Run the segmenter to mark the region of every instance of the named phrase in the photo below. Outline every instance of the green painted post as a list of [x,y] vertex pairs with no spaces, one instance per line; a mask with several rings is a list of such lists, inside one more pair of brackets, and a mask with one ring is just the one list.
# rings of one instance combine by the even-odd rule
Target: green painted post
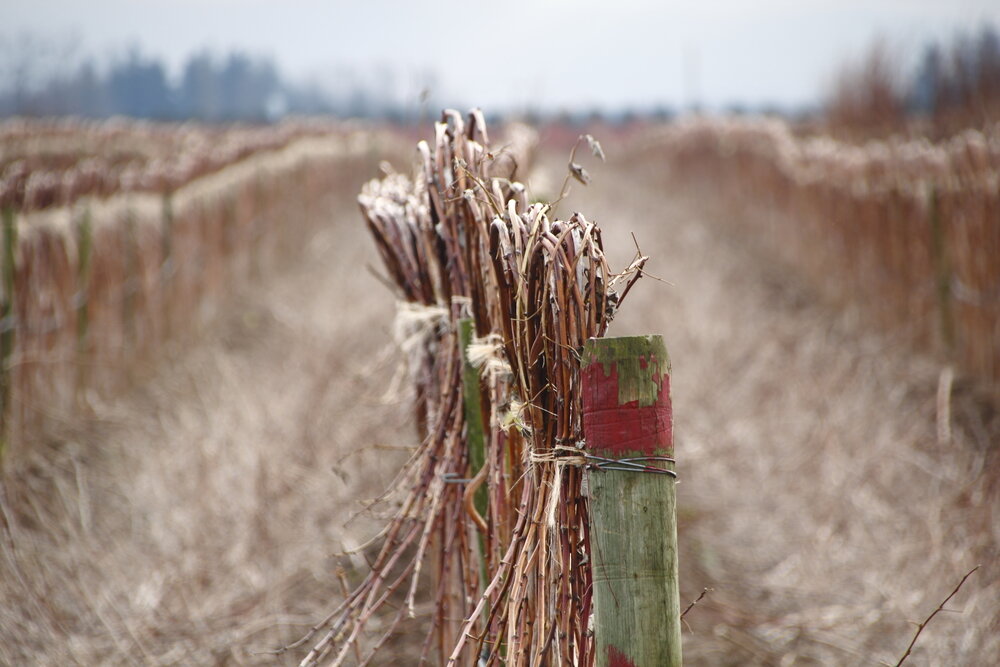
[[0,456],[2,454],[9,436],[9,424],[12,417],[10,404],[11,388],[11,379],[9,369],[9,360],[14,350],[15,336],[15,261],[17,238],[15,212],[11,207],[4,207],[2,214],[2,277],[2,299],[0,299]]
[[167,190],[162,197],[161,257],[159,279],[162,301],[161,305],[164,325],[164,336],[169,339],[173,333],[172,310],[172,300],[176,294],[177,288],[175,280],[176,268],[174,257],[174,241],[173,237],[175,218],[172,192]]
[[261,239],[264,229],[264,219],[266,207],[262,181],[263,175],[259,172],[255,175],[252,191],[254,205],[249,229],[250,241],[249,275],[251,281],[258,281],[262,279],[261,256]]
[[138,333],[137,318],[141,315],[137,312],[142,279],[139,272],[138,224],[133,210],[130,205],[124,219],[123,238],[125,246],[124,251],[124,277],[121,296],[122,300],[123,344],[124,348],[122,357],[125,361],[125,374],[129,383],[133,381],[133,374],[138,347]]
[[[472,343],[474,334],[474,321],[470,318],[464,318],[459,321],[459,342],[462,351],[463,371],[464,410],[469,451],[470,475],[475,476],[485,463],[485,443],[480,390],[480,378],[478,370],[469,363],[467,348]],[[475,494],[475,508],[485,518],[488,502],[487,487],[484,483]]]
[[681,655],[675,484],[672,464],[661,459],[673,456],[669,358],[660,335],[588,340],[583,357],[584,432],[588,454],[594,457],[587,473],[591,521],[590,534],[593,580],[594,622],[597,667],[680,667]]
[[[470,318],[459,319],[459,342],[461,349],[463,368],[463,395],[467,445],[469,449],[469,477],[473,477],[485,466],[485,442],[479,371],[469,362],[467,350],[474,338],[474,321]],[[475,492],[473,502],[476,511],[485,519],[488,509],[488,485],[483,482]],[[481,583],[484,589],[487,583],[486,550],[484,536],[479,533],[479,539],[481,566]]]
[[77,401],[82,404],[83,393],[89,383],[89,370],[90,360],[88,352],[90,279],[91,271],[91,256],[93,243],[92,215],[89,206],[83,212],[76,229],[78,257],[77,268],[77,298],[76,302],[77,322],[77,362],[76,385]]
[[931,242],[932,260],[934,265],[939,312],[939,324],[942,341],[947,351],[953,353],[955,345],[955,330],[953,310],[951,298],[951,268],[948,259],[946,241],[946,234],[941,216],[940,196],[936,187],[931,185],[929,196],[929,215],[931,231]]

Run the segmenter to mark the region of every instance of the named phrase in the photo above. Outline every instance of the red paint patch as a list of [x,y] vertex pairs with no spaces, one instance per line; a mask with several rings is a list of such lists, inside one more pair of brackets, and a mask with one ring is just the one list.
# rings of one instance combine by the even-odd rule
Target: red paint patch
[[612,362],[610,366],[611,374],[606,376],[603,363],[595,362],[583,369],[583,421],[588,450],[595,455],[618,459],[628,454],[636,454],[648,456],[671,456],[673,452],[672,429],[672,407],[670,399],[670,374],[654,375],[652,380],[658,385],[658,396],[653,405],[640,407],[637,400],[619,406],[619,382],[617,364]]
[[608,667],[636,667],[635,663],[624,653],[615,647],[610,645],[607,647],[608,663]]

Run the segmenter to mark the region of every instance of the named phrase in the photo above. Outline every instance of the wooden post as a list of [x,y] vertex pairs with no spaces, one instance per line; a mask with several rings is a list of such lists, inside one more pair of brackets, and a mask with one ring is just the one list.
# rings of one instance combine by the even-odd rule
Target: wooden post
[[78,407],[83,405],[85,391],[89,386],[89,371],[92,360],[89,349],[90,274],[91,270],[91,254],[93,243],[92,214],[88,205],[83,211],[76,228],[77,240],[77,293],[76,308],[77,320],[76,343],[76,356],[77,364],[75,397]]
[[947,252],[946,233],[941,216],[941,208],[940,195],[936,187],[932,185],[929,192],[929,218],[930,222],[932,262],[934,267],[938,308],[940,336],[946,350],[950,354],[954,352],[955,344],[955,332],[954,319],[951,296],[951,268]]
[[133,372],[138,345],[137,338],[137,325],[139,296],[141,279],[139,273],[138,244],[136,215],[130,203],[125,214],[122,236],[124,247],[124,273],[122,287],[122,301],[123,345],[124,375],[130,384],[133,380]]
[[[469,450],[469,477],[474,477],[485,464],[485,432],[482,408],[479,371],[469,363],[467,348],[472,343],[474,332],[474,321],[470,318],[459,319],[459,340],[463,364],[463,395],[466,426],[466,438]],[[474,505],[478,513],[485,518],[488,510],[488,501],[487,484],[483,483],[477,490],[473,498]],[[481,583],[484,589],[487,583],[486,558],[486,546],[482,534],[479,538],[481,565]]]
[[253,282],[262,280],[263,273],[261,265],[261,238],[265,229],[266,205],[262,181],[263,177],[259,168],[254,177],[252,189],[253,206],[249,232],[249,278]]
[[593,458],[587,474],[591,519],[590,536],[593,579],[594,621],[598,667],[680,667],[681,643],[678,575],[675,481],[673,475],[645,470],[620,470],[633,464],[672,471],[672,464],[652,457],[671,457],[673,453],[669,358],[660,335],[588,340],[583,357],[584,432],[587,454],[620,463],[606,463]]
[[11,437],[10,426],[13,417],[11,405],[12,380],[9,368],[9,359],[13,353],[15,340],[16,300],[15,269],[17,238],[17,227],[14,209],[5,206],[2,212],[2,257],[0,281],[2,285],[2,299],[0,299],[0,455],[2,455],[8,438]]
[[[461,346],[463,365],[463,385],[464,407],[469,452],[470,476],[476,475],[485,463],[485,451],[484,422],[482,414],[479,371],[469,363],[467,348],[472,343],[474,332],[474,321],[470,318],[459,319],[459,341]],[[487,510],[487,488],[485,484],[476,491],[474,504],[478,512],[484,517]]]
[[159,280],[162,314],[164,325],[164,337],[169,338],[175,333],[173,320],[174,302],[177,298],[178,288],[176,277],[176,265],[174,255],[174,200],[172,191],[168,191],[163,195],[162,204],[161,251]]

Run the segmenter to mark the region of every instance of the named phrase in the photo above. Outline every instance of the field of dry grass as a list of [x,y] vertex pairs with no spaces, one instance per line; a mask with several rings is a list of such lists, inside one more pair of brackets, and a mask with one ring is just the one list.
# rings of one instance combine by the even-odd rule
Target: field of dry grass
[[366,174],[358,173],[331,202],[329,224],[313,237],[283,273],[262,285],[240,291],[228,312],[193,344],[171,348],[151,379],[120,399],[96,405],[93,417],[60,424],[31,445],[32,455],[5,475],[2,491],[3,529],[0,562],[0,664],[240,664],[246,661],[274,662],[253,652],[287,642],[319,617],[341,589],[338,567],[352,583],[364,558],[336,558],[335,553],[361,545],[378,531],[378,521],[364,514],[344,528],[350,516],[389,482],[412,442],[406,399],[386,393],[396,368],[388,349],[394,307],[389,293],[362,267],[371,254],[353,199]]
[[938,616],[923,634],[912,659],[915,664],[991,664],[1000,659],[1000,543],[1000,485],[996,479],[1000,414],[970,382],[958,380],[943,405],[938,396],[943,365],[909,350],[906,332],[890,335],[871,333],[862,314],[827,304],[739,230],[738,211],[721,209],[708,188],[699,197],[671,190],[657,165],[628,166],[621,155],[595,174],[595,185],[580,194],[579,206],[595,217],[627,261],[629,231],[634,231],[651,260],[648,269],[674,285],[645,281],[636,288],[610,335],[663,331],[673,363],[679,485],[682,590],[693,599],[705,585],[715,590],[687,617],[693,632],[685,636],[686,661],[692,664],[895,664],[916,628],[909,622],[923,620],[974,565],[983,565],[949,607],[959,612]]
[[[905,334],[874,334],[856,312],[828,305],[730,225],[714,201],[670,190],[655,165],[631,165],[606,141],[609,163],[593,170],[594,184],[576,188],[561,212],[577,208],[599,223],[616,269],[633,257],[632,231],[651,258],[648,270],[672,282],[640,281],[609,334],[663,333],[672,356],[677,437],[683,598],[694,599],[704,586],[715,589],[686,617],[685,658],[690,665],[876,664],[898,660],[915,628],[976,563],[983,566],[921,636],[911,664],[992,664],[1000,661],[1000,486],[996,478],[1000,414],[962,377],[940,401],[942,365],[909,351]],[[226,313],[194,343],[176,347],[128,396],[95,405],[93,416],[56,423],[4,477],[0,493],[0,664],[295,664],[295,657],[255,653],[296,638],[333,603],[365,567],[363,556],[337,557],[377,534],[381,511],[353,516],[388,483],[415,439],[406,398],[392,391],[398,357],[391,352],[393,298],[362,265],[376,258],[353,201],[361,182],[373,172],[344,183],[329,205],[329,220],[284,271],[236,295]],[[533,177],[535,189],[560,181],[566,154],[549,149]],[[419,638],[419,616],[377,662],[402,664]]]

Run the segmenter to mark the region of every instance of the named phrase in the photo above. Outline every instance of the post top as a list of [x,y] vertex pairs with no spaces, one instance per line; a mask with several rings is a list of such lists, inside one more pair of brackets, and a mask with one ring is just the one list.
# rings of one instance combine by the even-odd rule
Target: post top
[[584,367],[597,362],[607,365],[612,362],[632,358],[653,356],[665,365],[666,372],[670,372],[670,359],[664,343],[662,335],[656,334],[634,336],[593,338],[588,339],[583,352],[582,363]]
[[661,335],[590,339],[585,346],[582,363],[584,432],[589,450],[596,455],[620,458],[627,456],[671,456],[673,451],[672,430],[672,409],[670,397],[670,362]]

